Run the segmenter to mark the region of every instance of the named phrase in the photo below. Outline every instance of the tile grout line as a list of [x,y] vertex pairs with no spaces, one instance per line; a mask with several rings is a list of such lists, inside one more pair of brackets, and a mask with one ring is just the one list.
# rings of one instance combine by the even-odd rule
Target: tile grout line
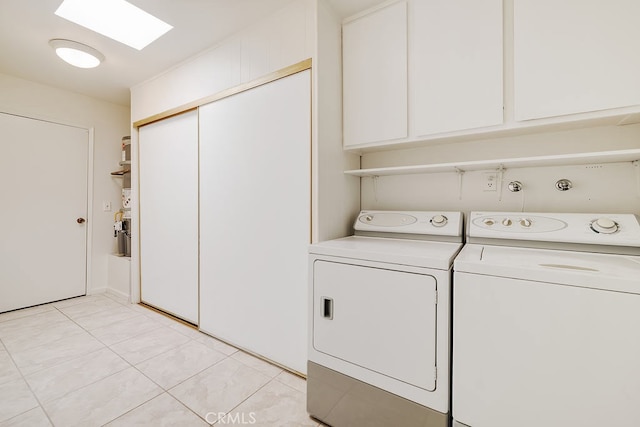
[[[146,358],[139,361],[134,364],[131,364],[131,362],[127,361],[129,363],[134,367],[138,364],[148,361],[158,356],[165,354],[170,351],[174,350],[179,347],[187,343],[193,339],[186,337],[190,340],[185,342],[184,343],[175,345],[155,355]],[[132,339],[139,337],[137,335],[136,337],[130,338],[119,343],[114,343],[114,345],[116,345],[129,340]],[[111,349],[111,346],[106,346],[109,347],[112,351],[116,352],[116,350]],[[159,328],[152,330],[155,331],[161,328]]]
[[[167,389],[166,389],[152,379],[143,372],[139,370],[137,366],[132,366],[136,369],[143,375],[159,386],[163,390],[163,394],[166,394],[176,401],[188,410],[206,423],[209,424],[209,423],[206,419],[202,417],[186,404],[177,397],[170,393],[170,391],[185,382],[200,374],[206,370],[212,367],[217,365],[230,357],[230,355],[226,355],[214,349],[209,349],[225,356],[223,358],[211,365],[201,370]],[[188,343],[194,342],[202,345],[206,345],[197,341],[198,340],[190,337],[190,341],[182,345],[186,345]]]
[[[137,365],[134,365],[127,361],[130,365],[142,375],[158,386],[162,391],[162,393],[146,401],[104,424],[112,422],[139,408],[152,400],[157,398],[163,394],[166,394],[200,419],[209,424],[206,419],[203,418],[192,409],[172,394],[171,395],[170,390],[198,375],[208,369],[220,363],[230,357],[216,350],[210,349],[225,356],[222,359],[206,367],[169,388],[165,389],[162,385],[158,384],[155,380],[139,369]],[[138,363],[139,364],[160,356],[187,344],[194,342],[203,345],[195,339],[187,336],[190,340],[182,344],[177,346],[157,355]]]
[[[1,344],[20,376],[20,379],[24,382],[38,406],[27,410],[10,418],[6,421],[22,416],[36,408],[40,408],[45,415],[52,426],[56,426],[46,410],[43,403],[34,391],[31,385],[28,381],[25,374],[16,362],[12,353],[7,347],[4,342],[0,339]],[[102,350],[106,348],[132,367],[130,363],[117,354],[109,347],[90,334],[90,332],[76,322],[60,309],[51,303],[52,310],[48,310],[43,312],[38,313],[11,320],[21,320],[28,317],[46,313],[50,311],[57,311],[74,324],[81,328],[83,332],[97,340],[103,347],[103,348],[75,357],[73,357],[65,361],[33,372],[28,375],[34,374],[59,366],[63,364]],[[71,393],[82,389],[99,381],[98,380],[51,400],[57,400]],[[109,374],[106,378],[123,371],[125,369]],[[83,304],[80,302],[71,306]],[[39,347],[39,346],[31,347],[31,349]],[[47,342],[45,345],[52,344]]]
[[158,385],[163,391],[159,395],[155,396],[122,414],[111,420],[103,424],[102,423],[102,427],[106,426],[106,425],[115,421],[138,409],[151,401],[160,397],[165,394],[173,399],[182,406],[189,411],[201,419],[203,418],[201,417],[188,407],[172,395],[169,392]]
[[[168,394],[167,390],[143,372],[135,365],[127,360],[115,351],[111,346],[135,338],[148,332],[146,331],[118,342],[108,345],[103,343],[110,351],[121,359],[131,367],[158,387],[163,392],[145,401],[112,419],[103,424],[103,426],[115,421],[120,418],[164,394]],[[140,315],[144,316],[148,319],[157,323],[158,327],[151,330],[153,331],[165,326],[151,318],[146,316],[141,312]],[[142,363],[176,348],[176,347],[169,349],[164,352],[145,360],[139,362],[137,363]],[[98,337],[93,337],[101,342]],[[87,332],[94,336],[88,330]],[[131,311],[135,312],[137,311],[133,310]]]
[[[66,307],[59,308],[51,304],[52,309],[32,315],[42,314],[52,311],[57,311],[100,344],[100,348],[28,374],[32,375],[59,366],[66,363],[106,349],[120,360],[125,362],[124,367],[103,377],[74,390],[69,391],[47,402],[57,400],[77,391],[93,385],[98,382],[131,368],[157,386],[160,393],[148,399],[127,411],[106,422],[105,424],[113,422],[165,394],[199,419],[209,424],[208,421],[171,393],[171,390],[201,374],[211,368],[230,358],[268,379],[265,383],[231,408],[226,414],[230,414],[239,407],[275,381],[290,391],[304,395],[305,393],[279,379],[279,376],[288,371],[270,363],[270,365],[280,368],[280,372],[273,376],[232,356],[242,353],[247,356],[256,357],[251,354],[226,343],[225,344],[236,350],[232,354],[218,350],[201,340],[208,338],[219,341],[215,338],[196,329],[192,330],[199,333],[197,337],[193,334],[188,334],[173,326],[177,325],[181,322],[175,321],[165,324],[141,311],[131,309],[134,313],[142,315],[147,319],[157,324],[157,328],[153,328],[152,332],[158,330],[163,326],[188,339],[184,343],[173,346],[158,354],[140,361],[135,364],[131,363],[113,349],[112,347],[124,341],[136,338],[149,333],[147,331],[114,343],[106,344],[86,328],[78,323],[62,310]],[[166,389],[140,370],[137,366],[150,360],[176,350],[190,344],[202,345],[223,356],[220,360],[199,370]],[[44,408],[44,404],[36,394],[27,380],[25,375],[17,365],[11,353],[0,338],[0,345],[5,349],[21,378],[26,384],[38,405],[49,421],[54,425],[49,415]],[[126,321],[131,319],[122,319],[115,322],[92,329],[93,330],[112,325],[121,321]],[[107,297],[103,297],[123,307],[129,306]],[[101,313],[109,311],[114,307],[108,307],[95,313]],[[11,418],[21,416],[36,408],[32,408]],[[84,302],[79,302],[68,307],[76,306]],[[90,316],[94,313],[90,313],[79,317]],[[86,303],[96,302],[93,300]],[[20,320],[20,318],[11,320]]]
[[[121,359],[131,367],[134,367],[129,362],[125,360],[118,354],[114,352],[111,348],[100,341],[87,330],[76,322],[55,305],[51,304],[53,309],[48,311],[56,310],[74,324],[81,328],[83,332],[95,339],[104,347],[78,356],[77,356],[51,366],[33,372],[28,375],[35,374],[61,365],[102,350],[107,349]],[[49,414],[46,410],[43,403],[34,391],[22,370],[17,364],[12,354],[3,342],[1,343],[18,372],[21,378],[27,386],[38,405],[53,427],[55,425]],[[68,392],[56,398],[51,400],[52,401],[60,399],[75,391],[80,390],[97,382],[121,372],[129,368],[127,368],[114,372],[101,379],[94,381],[79,388]],[[23,415],[36,408],[32,408],[11,418],[12,419]],[[49,311],[32,314],[35,315],[46,313]],[[80,302],[71,306],[83,304]],[[39,346],[31,347],[31,349],[39,347]],[[20,320],[24,318],[13,319]],[[47,345],[52,343],[42,344]]]
[[[177,386],[230,357],[230,356],[211,348],[211,350],[225,356],[218,361],[206,367],[192,375],[169,388],[166,389],[152,378],[138,368],[138,365],[175,350],[190,343],[197,343],[201,345],[206,345],[197,341],[197,339],[182,333],[178,330],[171,328],[171,326],[163,324],[150,317],[140,313],[142,315],[146,317],[150,320],[158,323],[158,328],[152,330],[160,329],[161,327],[165,327],[189,339],[184,343],[170,348],[163,352],[146,359],[142,360],[135,364],[133,364],[125,359],[113,350],[111,346],[119,343],[114,343],[111,345],[104,345],[111,351],[126,362],[130,366],[161,389],[162,393],[146,401],[106,423],[107,424],[114,421],[130,412],[131,412],[163,394],[166,394],[190,411],[200,419],[204,419],[181,401],[170,393],[169,390]],[[124,340],[120,342],[135,338],[146,333],[146,331],[133,337]],[[177,325],[180,322],[174,321]]]
[[22,380],[26,385],[31,393],[38,406],[27,410],[10,418],[6,421],[22,416],[28,412],[32,411],[33,409],[40,408],[45,415],[52,427],[55,425],[38,397],[27,380],[21,369],[19,368],[14,359],[13,356],[6,346],[2,342],[2,345],[5,349],[11,361],[14,365],[20,376]]
[[[93,352],[93,351],[86,353],[81,355],[75,356],[63,362],[58,363],[54,365],[39,369],[35,371],[28,374],[29,375],[33,374],[58,366],[62,364],[85,356]],[[53,344],[69,337],[64,337],[54,341],[29,348],[30,351],[39,347],[46,346]],[[88,333],[85,329],[78,325],[71,319],[67,317],[69,320],[81,328],[83,332]],[[16,363],[16,366],[20,371],[22,375],[22,370],[21,370]],[[98,341],[98,342],[104,346],[103,342]],[[80,333],[76,334],[80,336]],[[65,313],[60,313],[63,314]]]
[[[166,392],[162,387],[158,385],[158,386],[162,391],[161,393],[141,403],[135,407],[129,410],[124,413],[119,415],[112,419],[102,424],[102,426],[104,426],[110,423],[115,421],[119,418],[135,410],[153,400],[166,393]],[[145,376],[147,378],[157,385],[154,381],[149,378]],[[135,369],[134,365],[132,367]]]
[[[113,345],[115,345],[131,339],[136,338],[144,334],[155,331],[160,328],[165,326],[159,323],[158,322],[158,326],[155,328],[147,330],[135,335],[118,341],[110,344],[104,343],[99,337],[95,336],[92,332],[87,330],[88,333],[97,340],[106,346],[110,348]],[[108,327],[119,322],[115,322],[114,323],[98,328],[93,329],[100,329],[104,327]],[[121,321],[129,320],[131,319],[125,319]]]
[[[244,403],[269,384],[274,381],[277,376],[269,378],[269,380],[240,402],[229,410],[229,411],[225,413],[225,416],[229,414]],[[240,360],[233,358],[234,360],[251,369],[267,377],[268,375],[245,363]],[[253,357],[255,357],[241,350],[238,350]],[[269,362],[264,362],[267,363]],[[271,365],[274,366],[276,365]]]
[[[50,414],[46,410],[44,404],[36,394],[25,376],[16,363],[16,368],[18,369],[29,389],[38,403],[40,408],[51,424],[51,425],[55,427],[55,424],[51,418]],[[62,365],[64,363],[70,362],[102,350],[106,348],[113,352],[113,351],[101,342],[97,341],[104,346],[103,348],[72,358],[64,362],[45,368],[41,369],[30,374],[34,374],[40,372]],[[52,305],[54,310],[56,310],[72,322],[78,326],[89,335],[92,336],[88,331],[78,324],[65,313],[61,311],[58,307]],[[101,380],[98,380],[72,391],[68,392],[63,395],[51,400],[53,401],[60,399],[69,394],[93,384]],[[114,375],[115,373],[113,373],[104,378]],[[117,353],[116,356],[121,357]],[[122,371],[117,371],[117,373]]]

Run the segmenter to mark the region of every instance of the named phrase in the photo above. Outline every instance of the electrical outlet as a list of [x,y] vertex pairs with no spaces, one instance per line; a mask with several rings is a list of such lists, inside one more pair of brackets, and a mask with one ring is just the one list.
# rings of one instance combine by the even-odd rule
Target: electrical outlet
[[111,206],[111,202],[109,201],[103,201],[102,203],[103,211],[106,212],[110,212],[112,208]]
[[483,191],[488,192],[498,191],[497,190],[497,184],[498,186],[497,179],[497,173],[485,173],[483,177]]

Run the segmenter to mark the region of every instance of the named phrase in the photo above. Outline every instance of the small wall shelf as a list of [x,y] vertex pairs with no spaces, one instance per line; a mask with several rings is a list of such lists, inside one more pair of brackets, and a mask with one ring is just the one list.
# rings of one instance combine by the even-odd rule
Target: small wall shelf
[[441,173],[501,169],[566,165],[582,165],[598,163],[608,163],[631,162],[640,160],[640,149],[623,150],[570,154],[488,160],[470,161],[451,163],[377,168],[350,170],[343,172],[348,175],[364,177],[418,174]]
[[[111,173],[112,176],[122,176],[125,174],[130,172],[130,168],[122,168],[124,169],[112,172]],[[120,161],[119,164],[120,166],[124,166],[131,165],[131,161],[129,160],[125,160],[127,161]]]
[[116,176],[123,176],[125,174],[130,172],[130,169],[124,169],[122,170],[111,172],[111,175]]

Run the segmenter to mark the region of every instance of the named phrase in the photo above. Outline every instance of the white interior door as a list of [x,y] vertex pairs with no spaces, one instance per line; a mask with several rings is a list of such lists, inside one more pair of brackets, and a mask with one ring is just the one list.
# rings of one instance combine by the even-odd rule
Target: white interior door
[[2,237],[0,241],[0,312],[7,311],[86,294],[86,266],[87,222],[78,223],[79,218],[86,220],[88,208],[87,200],[88,184],[89,145],[88,130],[4,113],[0,113],[0,128],[2,132],[0,163],[0,180],[4,183],[0,187]]
[[200,328],[205,331],[301,372],[306,372],[307,320],[307,251],[310,240],[310,116],[310,71],[305,71],[200,107]]
[[198,116],[195,110],[141,127],[139,131],[140,233],[141,300],[146,303],[193,323],[198,323]]

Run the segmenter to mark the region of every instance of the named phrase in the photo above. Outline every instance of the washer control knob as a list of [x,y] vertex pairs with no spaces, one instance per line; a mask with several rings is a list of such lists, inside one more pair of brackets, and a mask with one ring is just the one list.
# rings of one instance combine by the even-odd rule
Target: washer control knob
[[431,224],[437,227],[441,227],[447,224],[448,220],[447,216],[441,215],[436,215],[431,218]]
[[373,220],[373,217],[371,215],[367,215],[365,218],[366,221],[369,222]]
[[519,222],[521,226],[527,228],[531,227],[532,223],[532,221],[531,220],[527,218],[523,218],[522,220],[521,218]]
[[600,233],[607,234],[612,234],[618,231],[619,227],[616,222],[608,218],[599,218],[591,223],[591,227],[593,231]]
[[483,220],[483,223],[488,226],[491,226],[495,224],[495,220],[491,218],[487,218]]
[[509,218],[504,218],[502,221],[502,225],[508,227],[512,225],[512,220]]

